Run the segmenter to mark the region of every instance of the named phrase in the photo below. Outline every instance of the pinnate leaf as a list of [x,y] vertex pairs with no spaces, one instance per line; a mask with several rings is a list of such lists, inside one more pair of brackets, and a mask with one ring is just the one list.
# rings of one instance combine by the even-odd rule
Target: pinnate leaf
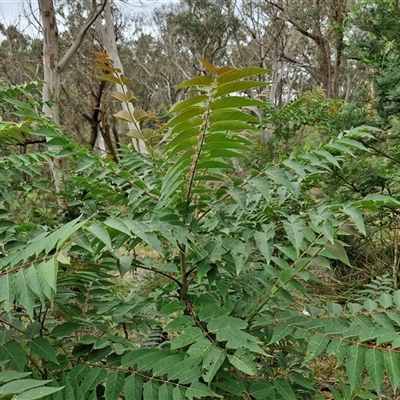
[[248,324],[245,321],[238,318],[227,316],[220,316],[210,321],[207,326],[209,331],[212,332],[217,333],[220,331],[228,329],[246,329]]
[[275,343],[291,334],[292,333],[294,328],[290,325],[285,322],[282,321],[277,324],[275,328],[271,339],[268,345]]
[[26,372],[8,371],[4,371],[0,372],[0,382],[1,384],[9,382],[15,380],[19,379],[24,378],[32,374],[32,372]]
[[143,381],[141,377],[137,375],[129,375],[125,380],[124,386],[124,390],[125,398],[128,399],[137,400],[141,400],[142,398],[142,393]]
[[124,385],[125,380],[124,377],[124,373],[117,371],[113,371],[108,374],[105,386],[105,392],[104,396],[105,400],[118,400],[121,392]]
[[21,268],[14,276],[14,281],[13,279],[14,286],[14,290],[16,299],[26,310],[31,319],[33,319],[33,310],[35,302],[35,295],[31,290],[25,275]]
[[307,347],[306,356],[303,362],[304,363],[306,363],[317,357],[321,352],[325,350],[330,341],[330,337],[326,335],[319,334],[317,333],[312,336],[309,342]]
[[32,352],[36,354],[40,357],[48,361],[54,362],[58,365],[59,364],[54,348],[50,342],[46,338],[42,337],[37,337],[28,343],[28,346]]
[[384,351],[383,353],[384,361],[384,365],[392,385],[393,393],[396,393],[398,387],[400,382],[400,354],[395,351]]
[[356,345],[351,345],[348,350],[348,353],[346,361],[346,368],[350,385],[352,393],[356,387],[358,382],[360,378],[364,367],[365,361],[365,357],[366,349],[364,346]]
[[110,236],[108,232],[104,227],[102,224],[96,222],[89,226],[88,229],[91,233],[101,241],[108,249],[112,248]]
[[159,399],[172,400],[173,400],[173,391],[174,387],[172,385],[165,383],[159,387]]
[[31,389],[25,392],[18,395],[13,399],[15,400],[33,400],[42,399],[54,393],[61,391],[64,387],[39,387],[41,388],[37,388]]
[[293,215],[288,217],[288,220],[283,220],[283,226],[288,238],[290,242],[293,246],[296,251],[298,257],[303,241],[304,237],[304,231],[305,225],[304,220],[296,216]]
[[349,266],[351,265],[347,255],[346,251],[343,246],[343,245],[338,242],[334,242],[336,243],[332,245],[331,243],[325,243],[325,248],[334,259],[337,259],[341,261],[345,264]]
[[104,369],[97,367],[93,367],[90,371],[85,377],[81,385],[82,393],[86,393],[90,390],[94,389],[99,383],[103,381],[107,375],[107,373]]
[[159,400],[159,383],[155,381],[151,380],[148,380],[143,386],[143,400]]
[[258,400],[263,400],[267,399],[272,398],[272,394],[274,390],[272,383],[264,381],[260,381],[252,384],[251,385],[249,391],[250,395],[254,398]]
[[201,399],[207,397],[218,398],[222,398],[222,396],[219,396],[208,387],[202,383],[200,382],[193,382],[186,392],[186,397],[190,400],[197,399]]
[[223,364],[225,360],[227,354],[225,350],[222,350],[216,347],[213,347],[204,355],[203,360],[203,368],[207,368],[207,372],[203,376],[205,382],[211,383],[214,377],[217,373],[219,369]]
[[228,355],[228,358],[231,364],[239,370],[249,375],[256,375],[257,371],[256,366],[253,360],[253,357],[250,352],[246,349],[240,348],[232,355]]
[[288,382],[283,379],[279,378],[278,378],[273,381],[274,386],[282,397],[286,400],[296,400],[296,396],[292,388]]
[[11,341],[4,344],[0,345],[0,360],[3,361],[9,360],[8,366],[14,370],[21,372],[24,372],[26,363],[27,363],[27,358],[25,352],[22,347],[19,343],[14,341]]
[[367,349],[365,356],[366,367],[370,378],[375,389],[379,396],[380,392],[381,394],[381,389],[383,381],[384,369],[384,359],[382,350],[378,349]]

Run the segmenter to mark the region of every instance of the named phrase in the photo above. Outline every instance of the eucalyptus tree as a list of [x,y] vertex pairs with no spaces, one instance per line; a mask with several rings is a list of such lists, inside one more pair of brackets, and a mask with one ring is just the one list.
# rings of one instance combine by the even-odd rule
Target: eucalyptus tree
[[307,1],[300,0],[295,2],[287,0],[266,0],[259,3],[265,7],[271,7],[276,13],[273,23],[279,23],[284,22],[285,32],[289,29],[297,31],[303,38],[301,49],[297,54],[289,54],[281,48],[280,57],[296,65],[302,66],[313,79],[324,88],[327,98],[338,98],[341,94],[341,74],[343,67],[344,27],[350,8],[354,1],[350,0],[327,1],[321,2],[317,0]]
[[1,79],[13,85],[21,84],[27,81],[37,80],[41,75],[42,69],[41,51],[42,52],[40,40],[31,37],[27,34],[23,32],[22,28],[18,25],[6,25],[0,23],[0,34],[4,37],[0,43],[0,79]]
[[[42,95],[43,105],[43,111],[46,116],[50,116],[55,123],[59,125],[59,106],[60,84],[60,75],[79,48],[82,43],[87,31],[102,12],[108,0],[104,0],[99,7],[95,0],[92,1],[92,7],[75,39],[61,58],[59,52],[59,34],[55,8],[53,0],[39,0],[39,7],[42,25],[43,39],[43,61],[44,83]],[[59,192],[60,187],[62,163],[58,162],[56,164],[51,161],[50,166],[52,173],[56,192]]]
[[240,22],[235,14],[236,0],[215,0],[217,1],[203,0],[198,1],[190,0],[183,0],[175,13],[171,12],[166,15],[168,23],[174,26],[174,34],[175,38],[182,47],[186,48],[193,59],[199,56],[211,62],[219,62],[224,59],[229,41],[236,33],[240,26]]
[[296,94],[310,88],[310,75],[307,71],[307,67],[303,64],[299,64],[299,54],[307,49],[308,43],[304,43],[297,31],[288,28],[287,24],[279,17],[279,10],[260,1],[256,0],[248,0],[241,3],[238,11],[241,18],[242,36],[237,38],[236,46],[232,50],[231,58],[241,65],[259,65],[270,70],[265,79],[271,82],[268,91],[262,94],[268,97],[277,108],[281,108],[286,103],[294,98]]

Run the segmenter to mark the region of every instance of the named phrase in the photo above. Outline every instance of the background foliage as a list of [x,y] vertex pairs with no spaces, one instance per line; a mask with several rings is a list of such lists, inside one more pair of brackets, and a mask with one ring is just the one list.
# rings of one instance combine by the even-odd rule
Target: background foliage
[[[239,9],[235,2],[189,2],[153,11],[159,34],[144,33],[142,15],[134,18],[135,35],[128,37],[123,13],[112,10],[121,59],[131,61],[123,72],[97,44],[97,30],[90,28],[71,69],[63,70],[60,127],[42,113],[41,88],[41,66],[7,69],[0,87],[0,364],[0,399],[324,399],[367,399],[396,398],[400,381],[400,311],[398,231],[398,118],[396,114],[396,24],[386,22],[398,12],[395,2],[363,0],[336,9],[333,4],[318,8],[315,4],[245,1]],[[5,58],[38,60],[42,39],[31,39],[14,28],[2,26],[1,55]],[[70,30],[60,32],[60,49],[68,49],[84,21],[82,3],[60,2],[58,8]],[[62,179],[57,192],[49,169],[60,168]],[[131,140],[142,140],[146,150],[142,155],[135,151]],[[318,43],[329,43],[331,66]],[[190,15],[196,28],[188,34],[186,22]],[[333,25],[323,30],[325,13]],[[326,80],[328,67],[335,79]],[[313,30],[301,29],[312,22]]]

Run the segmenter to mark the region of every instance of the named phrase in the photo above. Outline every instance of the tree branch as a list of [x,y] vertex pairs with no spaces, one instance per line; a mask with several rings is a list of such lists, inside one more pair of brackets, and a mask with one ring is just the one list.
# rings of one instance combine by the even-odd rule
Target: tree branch
[[[326,41],[327,40],[323,37],[312,33],[307,30],[300,25],[298,23],[287,16],[281,16],[283,17],[278,16],[277,18],[284,20],[288,22],[299,32],[305,36],[306,36],[315,42],[319,45],[320,45]],[[267,3],[278,9],[283,13],[281,14],[285,14],[286,10],[282,7],[272,1],[267,1]]]
[[26,146],[32,144],[36,144],[45,143],[47,140],[44,138],[40,138],[42,139],[30,140],[25,140],[24,142],[20,143],[16,143],[17,146]]
[[84,23],[73,44],[69,48],[65,54],[59,62],[57,66],[60,72],[64,69],[66,65],[74,55],[81,45],[88,30],[93,24],[99,16],[103,11],[108,0],[104,0],[104,1],[101,5],[97,11],[96,8],[96,0],[92,0],[92,7],[87,18]]

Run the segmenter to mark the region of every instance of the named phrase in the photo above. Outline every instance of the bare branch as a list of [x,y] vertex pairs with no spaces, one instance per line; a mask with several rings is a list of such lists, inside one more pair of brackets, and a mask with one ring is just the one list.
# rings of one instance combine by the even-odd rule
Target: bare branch
[[295,21],[286,15],[286,10],[281,6],[272,1],[267,1],[267,3],[278,9],[282,12],[282,16],[278,16],[277,18],[282,19],[287,22],[291,24],[295,29],[305,36],[306,36],[315,42],[319,45],[320,45],[326,41],[327,40],[323,37],[319,35],[314,34],[310,32]]
[[108,0],[104,0],[100,7],[96,11],[96,0],[92,0],[92,7],[87,18],[84,23],[73,44],[69,48],[58,64],[58,68],[60,72],[64,69],[66,65],[74,55],[81,45],[88,30],[93,24],[99,16],[103,11]]

